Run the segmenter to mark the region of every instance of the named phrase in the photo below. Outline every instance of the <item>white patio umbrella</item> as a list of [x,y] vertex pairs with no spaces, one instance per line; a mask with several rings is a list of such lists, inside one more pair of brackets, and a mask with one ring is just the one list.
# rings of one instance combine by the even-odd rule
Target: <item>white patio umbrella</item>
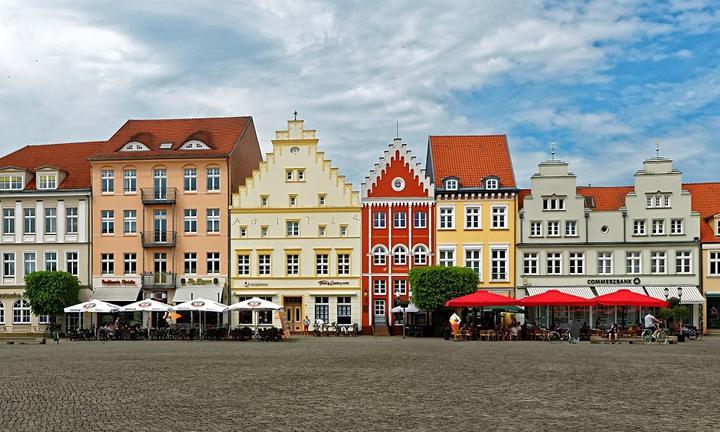
[[[234,303],[226,308],[231,311],[236,310],[240,311],[245,310],[245,311],[249,310],[253,312],[253,315],[258,315],[260,311],[275,310],[279,310],[283,308],[283,306],[274,303],[257,297],[253,297],[253,298],[235,303]],[[255,318],[256,326],[256,333],[259,325],[259,317]]]
[[[202,298],[198,298],[193,300],[187,301],[174,306],[174,310],[183,311],[213,312],[220,313],[227,311],[227,305],[215,301]],[[200,330],[200,336],[202,339],[202,323],[201,321]],[[202,315],[200,315],[200,316],[202,320]]]
[[417,313],[422,312],[422,310],[412,303],[409,303],[407,307],[403,308],[401,306],[397,306],[391,309],[391,312],[396,313]]
[[91,299],[91,300],[78,304],[64,308],[65,313],[80,313],[80,322],[82,323],[82,312],[95,313],[115,313],[120,311],[121,307],[117,305],[99,300]]
[[[173,306],[151,299],[147,299],[145,300],[141,300],[127,305],[121,308],[121,311],[126,312],[151,312],[149,313],[158,312],[168,312],[173,310]],[[148,338],[150,334],[150,325],[147,326]]]

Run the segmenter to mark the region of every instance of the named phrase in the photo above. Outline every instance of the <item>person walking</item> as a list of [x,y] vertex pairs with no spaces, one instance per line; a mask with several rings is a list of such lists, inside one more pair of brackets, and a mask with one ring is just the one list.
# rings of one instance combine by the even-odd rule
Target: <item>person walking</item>
[[310,321],[308,317],[307,315],[303,321],[303,325],[304,331],[303,329],[303,334],[307,336],[309,333],[309,329]]

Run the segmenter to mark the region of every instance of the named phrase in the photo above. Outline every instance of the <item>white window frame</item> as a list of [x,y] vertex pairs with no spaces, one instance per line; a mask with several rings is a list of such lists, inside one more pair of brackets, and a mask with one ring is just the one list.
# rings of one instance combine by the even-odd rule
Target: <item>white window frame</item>
[[197,209],[183,209],[183,232],[186,234],[198,234],[198,222]]
[[482,245],[463,245],[463,266],[471,269],[475,271],[478,276],[479,281],[483,281],[483,249]]
[[[437,265],[449,267],[453,267],[457,266],[457,259],[456,246],[438,246]],[[450,259],[446,256],[449,252],[452,255]]]
[[13,302],[12,307],[13,320],[13,324],[21,325],[26,324],[30,324],[32,314],[30,305],[28,301],[22,298]]
[[[667,251],[650,251],[650,266],[651,274],[668,274],[668,265],[667,258],[668,254]],[[661,263],[662,265],[662,271],[659,270]]]
[[438,230],[455,230],[455,206],[453,205],[451,206],[438,206]]
[[207,274],[212,275],[217,275],[221,273],[221,253],[216,251],[206,252],[206,268]]
[[539,221],[535,220],[537,221],[530,221],[530,230],[529,237],[534,238],[542,237],[543,235],[543,221]]
[[688,250],[684,250],[680,251],[675,251],[675,270],[676,274],[685,274],[685,275],[693,273],[692,258],[692,251]]
[[286,223],[286,236],[295,238],[300,237],[300,221],[294,220],[287,220]]
[[137,210],[131,209],[129,210],[123,210],[123,233],[127,235],[132,235],[137,233]]
[[499,189],[499,180],[494,178],[490,178],[485,180],[485,189],[490,190],[495,190]]
[[407,227],[407,214],[405,211],[399,210],[401,211],[397,211],[393,212],[393,228],[396,229],[406,229]]
[[114,194],[114,170],[110,169],[103,169],[100,171],[101,183],[101,194]]
[[[13,284],[16,282],[17,272],[17,254],[13,251],[4,251],[2,254],[2,277],[3,283],[8,284]],[[7,270],[12,270],[11,272]]]
[[[563,275],[563,252],[546,252],[546,270],[547,268],[546,274],[551,275]],[[553,263],[558,263],[557,272],[553,267],[551,272],[551,257]]]
[[393,282],[393,292],[394,296],[407,295],[407,280],[405,279],[394,279]]
[[387,226],[387,215],[385,211],[381,210],[377,210],[373,212],[373,229],[385,229]]
[[643,263],[642,262],[642,251],[626,251],[625,264],[625,270],[627,274],[631,274],[636,275],[642,274]]
[[539,275],[540,267],[540,261],[539,263],[540,256],[539,252],[523,252],[523,275]]
[[377,245],[372,248],[371,253],[373,258],[372,261],[373,265],[378,266],[385,266],[387,262],[387,248],[383,245]]
[[[709,251],[708,256],[708,276],[720,277],[720,250],[716,251]],[[714,271],[712,270],[714,266]]]
[[[38,270],[37,263],[37,252],[33,251],[23,251],[23,276],[27,276],[29,274],[34,272]],[[32,262],[32,271],[28,272],[28,264]],[[28,259],[29,256],[33,256],[31,260]]]
[[393,265],[403,266],[407,265],[407,261],[408,253],[407,247],[403,245],[396,245],[393,249],[392,253]]
[[258,267],[258,276],[270,276],[272,269],[272,255],[268,253],[258,254],[258,262],[257,260]]
[[197,168],[193,167],[183,168],[183,192],[188,193],[197,193]]
[[[510,275],[510,249],[509,245],[494,245],[490,244],[490,280],[493,282],[508,282]],[[504,270],[504,277],[499,277],[500,273],[495,271],[495,266],[497,263],[501,263]],[[495,252],[504,252],[504,258],[497,258],[494,256]]]
[[207,208],[206,211],[206,232],[209,234],[220,234],[220,208]]
[[[43,255],[43,269],[46,271],[58,271],[59,267],[59,257],[57,251],[45,251]],[[54,270],[47,265],[51,263],[54,263]],[[48,259],[51,254],[54,255],[54,259]]]
[[219,167],[208,167],[206,170],[206,192],[220,192],[222,187],[221,186],[221,175]]
[[[609,251],[600,251],[597,255],[597,275],[610,275],[614,274],[614,257],[613,252]],[[609,272],[605,270],[609,267]]]
[[549,197],[542,197],[542,211],[563,211],[566,209],[565,204],[565,197],[555,196]]
[[249,276],[251,270],[250,255],[246,253],[242,254],[236,254],[236,267],[238,276]]
[[[567,220],[564,222],[565,228],[565,236],[568,237],[578,237],[577,222],[577,220]],[[571,229],[572,226],[572,231]]]
[[322,253],[316,253],[315,257],[316,271],[317,276],[329,276],[329,267],[330,257],[329,253],[324,252]]
[[110,276],[114,275],[114,253],[101,253],[101,264],[100,268],[102,276]]
[[[416,245],[413,249],[413,264],[416,265],[424,266],[428,264],[429,252],[428,248],[424,245],[420,244],[421,245]],[[418,260],[418,257],[422,257],[421,261]]]
[[114,235],[114,210],[101,210],[101,235]]
[[585,275],[585,252],[569,252],[568,255],[568,273],[571,275]]
[[413,227],[416,229],[423,229],[427,228],[427,213],[424,211],[415,211],[413,215]]
[[383,278],[373,279],[373,295],[386,295],[387,293],[387,280]]
[[491,205],[491,229],[496,230],[501,230],[508,229],[508,206],[504,204]]
[[[665,219],[652,219],[652,223],[651,234],[653,236],[661,236],[665,235],[666,231],[665,228]],[[657,227],[661,228],[658,230],[656,230],[656,226]]]
[[38,176],[38,181],[37,185],[39,190],[50,190],[57,189],[58,177],[57,173],[39,173]]
[[[123,254],[123,275],[132,275],[137,274],[137,253],[131,252],[127,252]],[[132,269],[128,269],[129,264],[131,264]],[[127,270],[135,270],[129,272]]]
[[444,182],[444,189],[448,191],[455,191],[459,189],[459,182],[456,178],[452,178],[450,179],[446,179]]
[[633,222],[633,236],[646,236],[647,234],[647,223],[646,219],[635,219]]
[[684,235],[684,219],[680,218],[672,218],[670,221],[670,235]]
[[[69,250],[65,252],[65,268],[66,272],[74,276],[79,276],[80,272],[80,255],[79,251],[74,250],[69,252]],[[70,256],[74,254],[74,257]]]
[[129,168],[123,170],[123,192],[126,194],[133,194],[137,192],[137,173],[136,169]]
[[2,208],[2,234],[6,236],[16,235],[15,234],[17,228],[15,225],[15,208],[14,207],[10,208]]
[[[36,216],[36,209],[33,207],[23,208],[23,235],[35,235],[37,231]],[[28,214],[31,213],[31,215]]]
[[479,205],[464,205],[464,230],[482,230],[482,207]]
[[351,253],[337,253],[337,276],[345,276],[350,275],[351,267]]
[[183,261],[183,273],[186,275],[198,275],[198,261],[197,252],[184,252]]
[[[547,237],[560,237],[561,235],[561,225],[559,220],[552,220],[547,222]],[[554,227],[556,229],[551,229]]]
[[79,212],[77,207],[66,207],[65,211],[65,215],[66,221],[65,230],[66,234],[71,235],[77,235],[79,228]]

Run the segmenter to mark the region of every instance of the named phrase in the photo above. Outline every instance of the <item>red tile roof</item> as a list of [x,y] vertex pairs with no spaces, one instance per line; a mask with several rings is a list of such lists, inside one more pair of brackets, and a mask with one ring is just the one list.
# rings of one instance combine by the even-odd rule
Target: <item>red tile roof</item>
[[692,209],[700,213],[700,231],[701,241],[705,243],[720,243],[720,238],[716,234],[713,216],[720,213],[720,182],[714,182],[712,183],[691,183],[683,184],[683,189],[688,190],[691,194]]
[[[87,161],[88,157],[96,153],[104,142],[82,142],[78,143],[47,144],[43,145],[29,145],[0,158],[0,167],[15,167],[25,169],[32,172],[41,167],[55,167],[66,173],[62,182],[58,185],[58,189],[89,189],[91,185],[90,165]],[[34,190],[36,184],[33,178],[24,190]]]
[[582,187],[577,187],[577,193],[585,197],[590,197],[593,199],[594,205],[590,210],[597,211],[614,211],[618,210],[625,205],[625,198],[628,193],[634,190],[634,186],[622,186],[600,187],[580,186]]
[[[248,125],[252,121],[252,117],[220,117],[217,118],[159,119],[147,120],[129,120],[105,143],[97,154],[93,156],[90,160],[169,158],[205,157],[225,157],[231,153]],[[211,150],[178,150],[182,145],[190,139],[198,139],[209,146]],[[148,147],[150,151],[136,151],[118,152],[124,145],[132,141],[139,141]],[[167,150],[160,150],[160,143],[172,143],[172,148]]]
[[524,198],[529,195],[530,195],[531,189],[520,189],[517,194],[518,198],[518,209],[522,209],[524,206]]
[[466,136],[429,136],[429,148],[431,165],[427,171],[432,173],[435,184],[441,187],[441,182],[448,177],[456,177],[460,180],[460,188],[481,188],[483,179],[490,176],[495,176],[500,178],[500,188],[516,188],[516,183],[512,163],[505,135],[471,135]]

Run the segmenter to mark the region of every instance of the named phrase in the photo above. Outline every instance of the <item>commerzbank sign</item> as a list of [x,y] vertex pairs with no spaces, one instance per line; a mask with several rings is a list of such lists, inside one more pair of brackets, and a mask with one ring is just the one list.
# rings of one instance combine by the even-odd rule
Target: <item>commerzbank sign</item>
[[592,286],[599,285],[641,285],[641,279],[637,277],[636,278],[616,279],[588,279],[587,284]]

